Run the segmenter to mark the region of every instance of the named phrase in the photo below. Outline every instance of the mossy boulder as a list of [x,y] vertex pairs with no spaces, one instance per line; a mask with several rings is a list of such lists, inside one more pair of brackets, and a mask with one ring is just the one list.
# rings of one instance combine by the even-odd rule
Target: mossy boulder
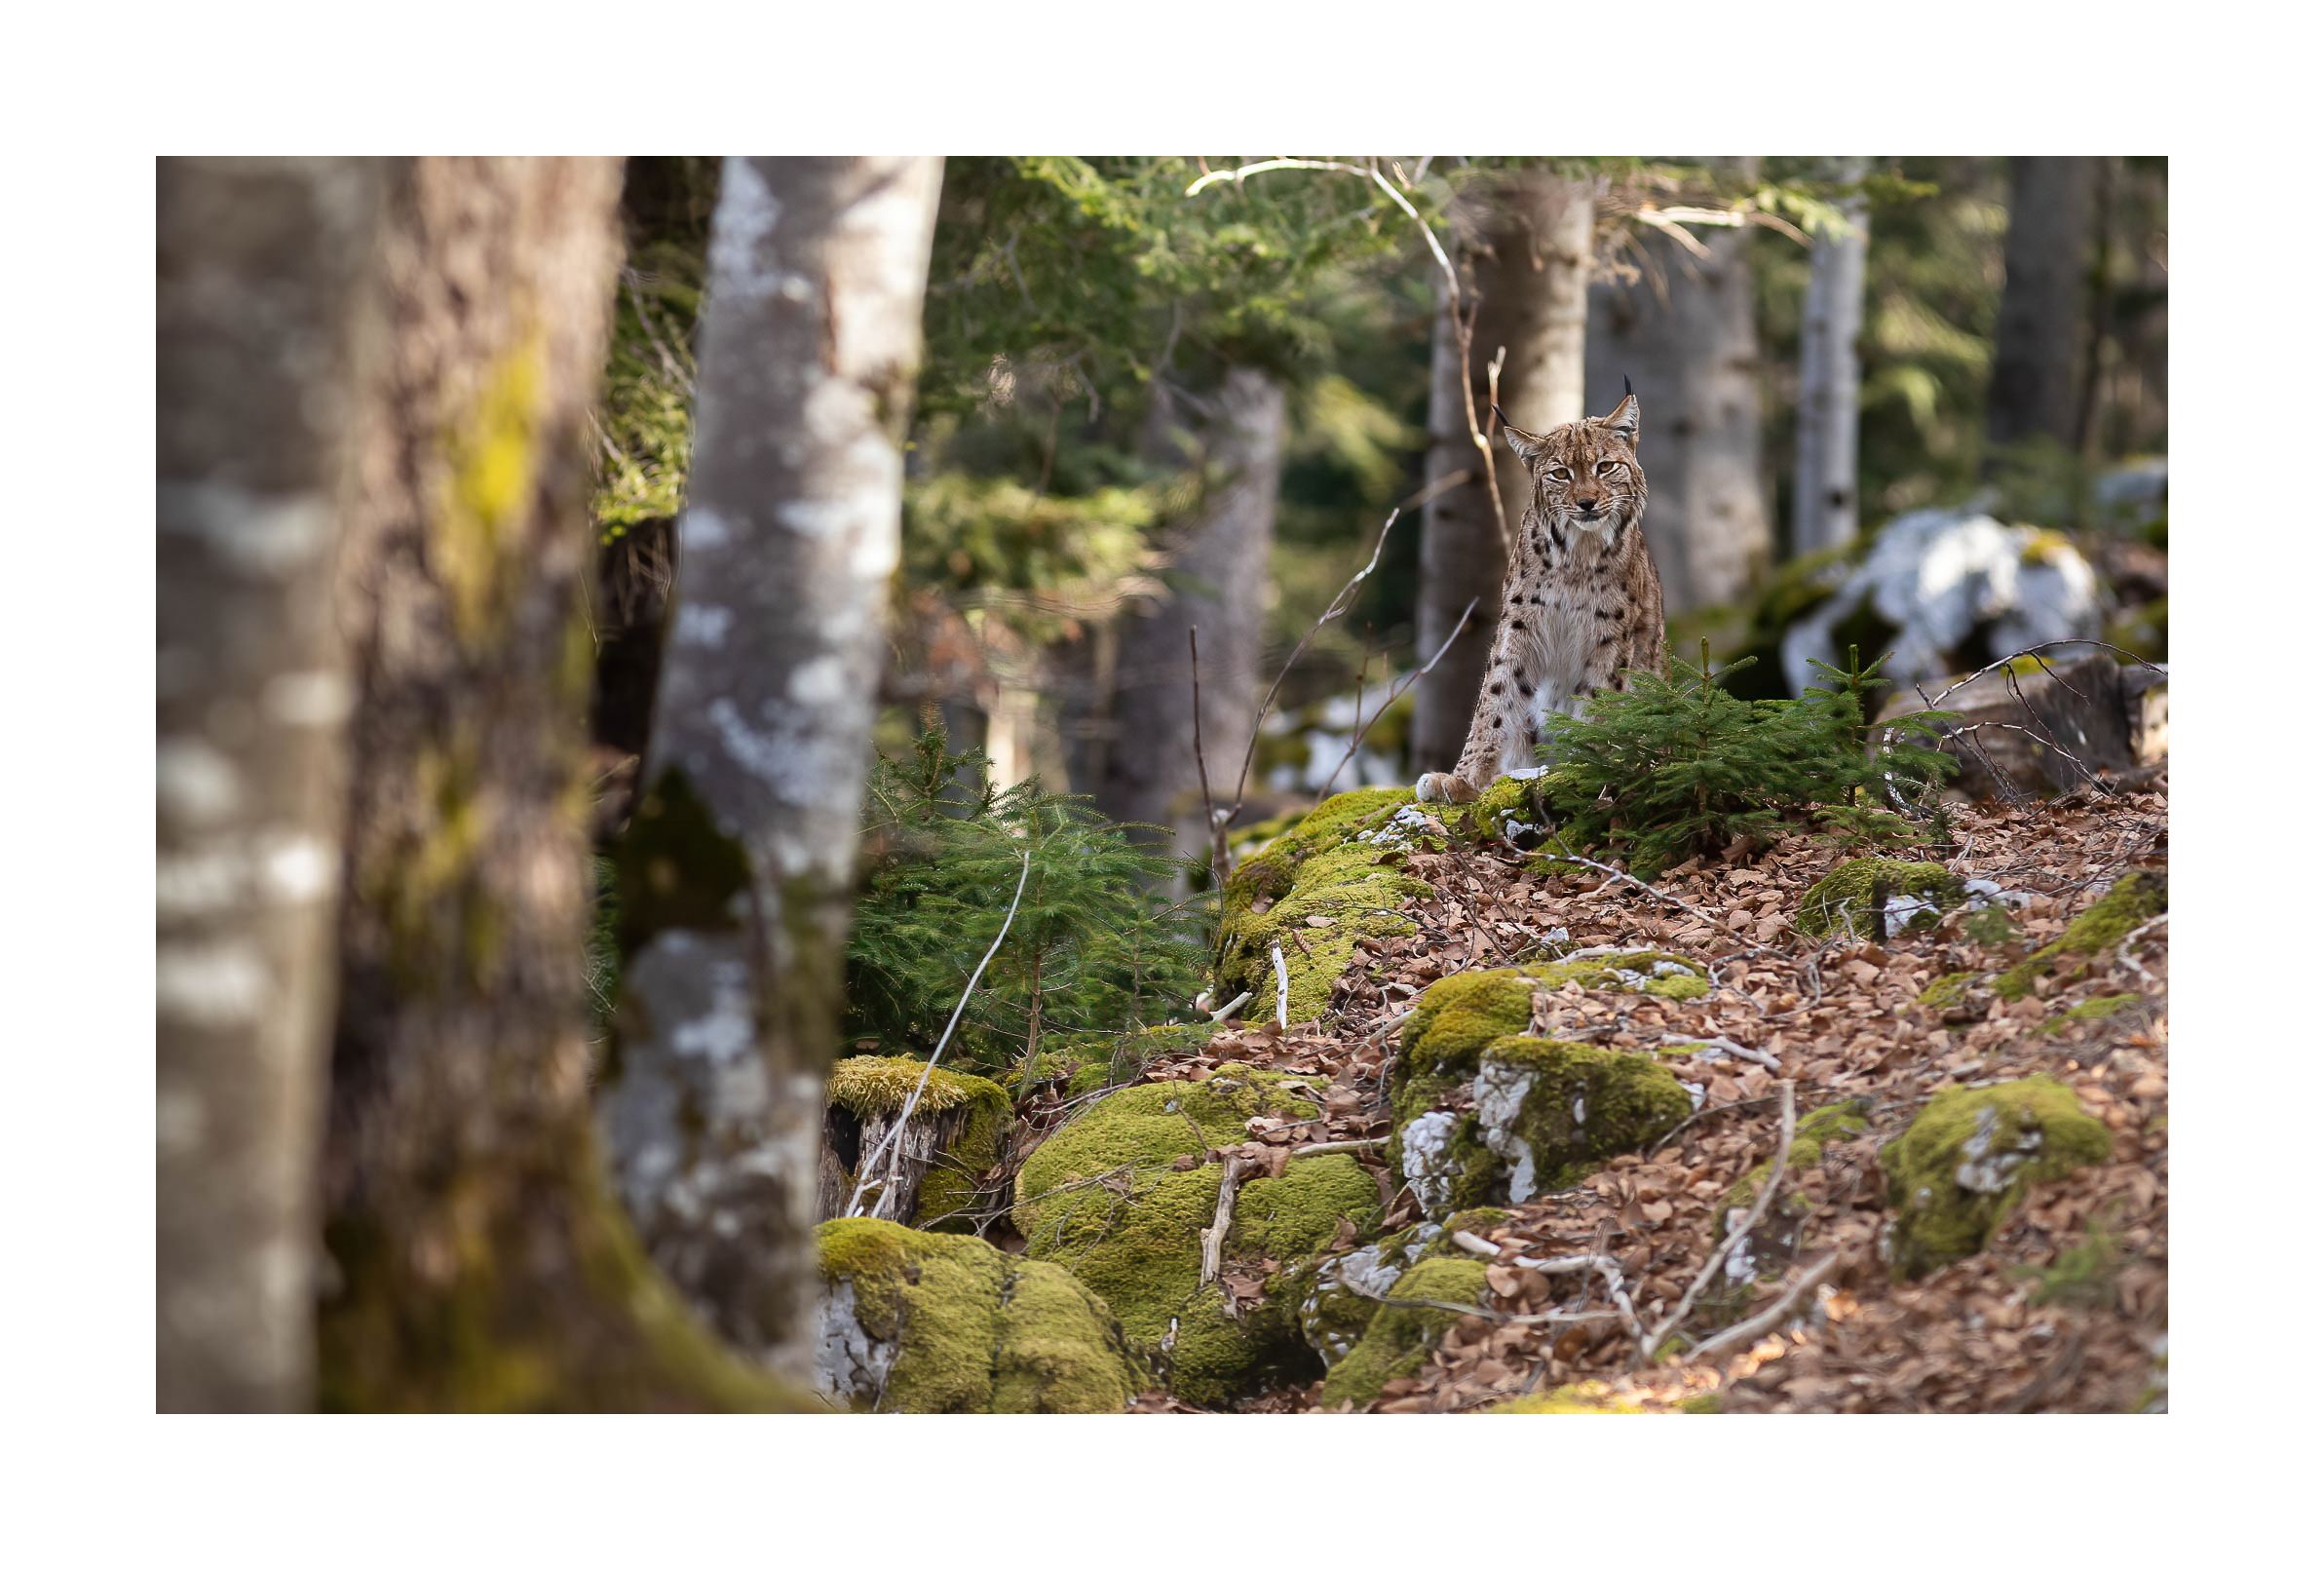
[[1417,1374],[1449,1327],[1464,1316],[1443,1304],[1480,1305],[1486,1285],[1486,1266],[1478,1259],[1448,1256],[1423,1259],[1400,1274],[1352,1349],[1325,1375],[1318,1400],[1324,1411],[1351,1405],[1360,1409],[1374,1403],[1389,1381]]
[[1403,1050],[1391,1070],[1390,1089],[1395,1127],[1390,1148],[1391,1168],[1411,1185],[1425,1212],[1433,1217],[1467,1206],[1516,1203],[1571,1185],[1614,1156],[1649,1145],[1692,1111],[1692,1099],[1671,1071],[1650,1057],[1527,1036],[1536,991],[1569,984],[1647,987],[1665,979],[1704,979],[1673,956],[1646,954],[1456,975],[1425,991],[1405,1026]]
[[[977,1179],[1002,1162],[1014,1113],[1011,1096],[991,1080],[939,1067],[931,1071],[903,1136],[906,1160],[898,1164],[902,1191],[888,1207],[889,1214],[923,1227],[966,1227],[978,1200]],[[922,1058],[858,1054],[835,1063],[828,1078],[825,1136],[819,1183],[825,1214],[836,1214],[857,1178],[857,1163],[872,1154],[903,1110],[926,1066]]]
[[1405,852],[1419,845],[1447,843],[1448,834],[1442,823],[1415,804],[1410,789],[1377,788],[1341,793],[1320,804],[1235,868],[1224,889],[1215,995],[1223,1002],[1248,989],[1253,995],[1246,1012],[1253,1018],[1272,1017],[1278,986],[1271,951],[1280,944],[1289,980],[1288,1017],[1293,1023],[1315,1019],[1328,1004],[1332,985],[1349,965],[1358,938],[1410,935],[1417,925],[1398,909],[1406,900],[1429,893],[1427,885],[1396,869]]
[[1903,1135],[1880,1152],[1895,1218],[1889,1240],[1890,1262],[1899,1277],[1917,1278],[1944,1264],[1978,1253],[2031,1186],[2110,1158],[2113,1140],[2105,1126],[2082,1110],[2072,1090],[2045,1075],[1975,1090],[1955,1088],[1939,1091]]
[[925,1233],[888,1221],[857,1218],[826,1221],[817,1233],[822,1289],[818,1308],[816,1389],[829,1400],[857,1409],[926,1413],[1117,1412],[1152,1382],[1105,1303],[1057,1265],[1014,1257],[974,1237]]
[[1911,898],[1924,905],[1906,920],[1909,928],[1934,926],[1942,912],[1962,904],[1967,897],[1963,879],[1937,863],[1863,857],[1844,862],[1807,891],[1795,922],[1802,933],[1818,938],[1840,934],[1870,935],[1871,898],[1876,885],[1885,886],[1888,899]]
[[2027,996],[2043,976],[2069,980],[2080,976],[2094,960],[2108,954],[2135,929],[2167,909],[2167,880],[2160,872],[2134,872],[2117,881],[2113,888],[2073,921],[2059,938],[1994,978],[1994,992],[2007,1000]]
[[1481,1234],[1509,1220],[1509,1211],[1483,1207],[1456,1213],[1441,1224],[1426,1221],[1403,1228],[1346,1252],[1308,1261],[1292,1278],[1287,1287],[1296,1304],[1300,1331],[1327,1368],[1347,1357],[1361,1339],[1391,1288],[1406,1270],[1426,1258],[1461,1257],[1451,1238],[1460,1231]]
[[2045,1034],[2059,1034],[2080,1023],[2104,1021],[2143,1004],[2144,1000],[2139,993],[2098,995],[2084,1000],[2044,1022],[2042,1029]]
[[[1110,1094],[1035,1148],[1018,1174],[1015,1219],[1031,1257],[1060,1264],[1112,1305],[1133,1345],[1166,1359],[1170,1390],[1191,1402],[1215,1403],[1246,1392],[1282,1365],[1306,1363],[1290,1297],[1273,1287],[1258,1308],[1234,1314],[1218,1285],[1200,1285],[1201,1234],[1214,1217],[1223,1167],[1203,1159],[1210,1150],[1245,1141],[1253,1117],[1313,1116],[1318,1100],[1312,1081],[1239,1068],[1202,1081],[1139,1085]],[[1331,1155],[1290,1161],[1281,1176],[1243,1182],[1224,1252],[1230,1261],[1293,1261],[1325,1245],[1346,1219],[1364,1226],[1378,1209],[1378,1185],[1352,1157]]]

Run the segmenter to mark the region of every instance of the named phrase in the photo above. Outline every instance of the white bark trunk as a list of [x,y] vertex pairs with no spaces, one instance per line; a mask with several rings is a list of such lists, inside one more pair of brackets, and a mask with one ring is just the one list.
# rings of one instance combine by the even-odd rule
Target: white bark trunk
[[[817,1280],[812,1249],[818,1153],[852,901],[859,802],[870,754],[889,582],[898,555],[902,435],[914,380],[940,161],[881,157],[730,159],[713,226],[690,503],[678,525],[678,577],[646,773],[650,788],[629,833],[648,879],[665,875],[698,901],[631,915],[643,924],[626,977],[618,1081],[605,1100],[622,1185],[654,1255],[728,1337],[801,1379],[812,1371],[804,1335]],[[654,824],[683,818],[691,799],[706,817],[698,859],[653,849]],[[742,886],[721,899],[722,865]]]
[[[1861,373],[1859,343],[1863,320],[1868,231],[1867,207],[1859,196],[1842,204],[1846,222],[1817,229],[1812,242],[1810,282],[1803,314],[1799,407],[1792,517],[1793,554],[1802,555],[1846,545],[1860,528],[1857,449]],[[1840,161],[1834,173],[1844,182],[1862,179],[1867,162],[1859,158]]]
[[362,160],[165,159],[160,166],[158,315],[160,365],[158,492],[157,999],[158,1404],[162,1410],[291,1410],[312,1406],[319,1142],[331,1005],[349,680],[331,595],[354,461],[353,428],[383,188],[380,167]]

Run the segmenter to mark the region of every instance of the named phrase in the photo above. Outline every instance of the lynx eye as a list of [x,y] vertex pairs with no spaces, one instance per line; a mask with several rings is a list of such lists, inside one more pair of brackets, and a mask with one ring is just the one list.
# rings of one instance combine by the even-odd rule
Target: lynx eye
[[1611,474],[1618,471],[1620,467],[1619,461],[1609,460],[1599,462],[1596,466],[1596,472],[1601,475]]
[[1561,466],[1552,466],[1548,472],[1551,479],[1563,482],[1571,479],[1571,473],[1565,468]]

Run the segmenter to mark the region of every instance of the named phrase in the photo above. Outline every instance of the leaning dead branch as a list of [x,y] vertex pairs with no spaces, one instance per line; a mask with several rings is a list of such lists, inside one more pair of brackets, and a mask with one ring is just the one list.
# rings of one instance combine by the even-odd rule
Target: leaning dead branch
[[1005,940],[1030,876],[1030,849],[1023,854],[1019,881],[999,932],[972,975],[925,1067],[899,1113],[879,1145],[861,1164],[860,1173],[851,1195],[846,1214],[851,1217],[862,1215],[861,1201],[883,1155],[890,1160],[872,1213],[876,1216],[886,1207],[895,1188],[901,1152],[900,1139],[983,973]]
[[1651,1361],[1660,1348],[1676,1333],[1733,1250],[1760,1226],[1782,1184],[1797,1129],[1794,1081],[1785,1080],[1778,1083],[1781,1113],[1780,1138],[1768,1176],[1745,1218],[1738,1224],[1730,1216],[1727,1230],[1677,1305],[1649,1335],[1640,1340],[1639,1361]]
[[1835,1252],[1814,1263],[1799,1276],[1772,1305],[1765,1311],[1710,1337],[1680,1355],[1682,1361],[1713,1357],[1740,1346],[1748,1345],[1782,1323],[1793,1311],[1800,1298],[1819,1285],[1835,1272],[1840,1262],[1840,1255]]

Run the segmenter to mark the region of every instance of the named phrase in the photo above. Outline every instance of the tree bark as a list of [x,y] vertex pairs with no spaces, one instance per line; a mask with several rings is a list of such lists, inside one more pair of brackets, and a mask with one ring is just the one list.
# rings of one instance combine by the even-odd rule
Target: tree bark
[[588,545],[584,427],[602,361],[615,258],[616,160],[428,159],[398,171],[383,247],[390,332],[371,399],[358,541],[344,588],[361,669],[341,925],[342,974],[326,1154],[327,1246],[338,1276],[321,1315],[322,1404],[332,1409],[697,1409],[802,1404],[718,1347],[645,1265],[604,1180],[590,1121],[582,978],[586,792],[582,757],[589,657],[579,613]]
[[[1232,368],[1200,425],[1200,461],[1216,481],[1168,555],[1168,596],[1131,609],[1119,620],[1111,737],[1096,796],[1100,808],[1119,821],[1154,824],[1167,831],[1174,854],[1200,858],[1210,846],[1194,748],[1195,713],[1188,647],[1188,628],[1199,629],[1201,680],[1200,731],[1212,790],[1221,809],[1231,804],[1258,705],[1266,598],[1287,420],[1282,385],[1252,367]],[[1155,415],[1159,424],[1172,425],[1174,412],[1164,407]]]
[[940,163],[927,158],[730,159],[713,222],[690,503],[679,523],[678,579],[646,768],[649,787],[617,850],[626,971],[606,1116],[625,1196],[655,1258],[728,1337],[781,1372],[808,1376],[818,1154],[853,900],[858,818],[885,646],[886,598],[900,548],[901,442],[913,387]]
[[1988,469],[2009,445],[2039,438],[2071,450],[2076,436],[2081,335],[2086,321],[2085,298],[2099,159],[2031,157],[2011,159],[2012,186],[2010,222],[2005,249],[2005,282],[1995,336],[1995,361],[1988,405]]
[[158,1406],[169,1411],[297,1410],[312,1405],[319,1144],[333,980],[331,964],[349,684],[331,596],[353,471],[356,370],[366,347],[381,171],[362,160],[248,160],[163,159],[158,207],[158,474],[157,1016]]
[[[1454,205],[1454,251],[1466,303],[1475,310],[1468,364],[1469,392],[1479,425],[1498,442],[1488,405],[1491,364],[1505,349],[1499,380],[1501,406],[1517,426],[1539,432],[1581,418],[1594,185],[1524,173],[1473,188]],[[1423,526],[1416,665],[1437,653],[1473,598],[1476,608],[1463,633],[1416,685],[1412,765],[1417,772],[1451,768],[1463,747],[1489,653],[1506,556],[1502,524],[1481,479],[1486,466],[1469,433],[1458,342],[1441,279],[1431,372],[1427,476],[1432,485],[1464,472],[1472,479],[1440,492],[1429,505]],[[1496,465],[1503,512],[1512,528],[1529,501],[1523,467],[1504,455]]]
[[[1700,232],[1700,256],[1666,235],[1649,232],[1637,238],[1648,267],[1636,281],[1605,281],[1592,287],[1587,408],[1609,410],[1621,401],[1626,376],[1640,402],[1642,454],[1652,489],[1644,525],[1670,613],[1733,602],[1747,594],[1772,555],[1772,527],[1761,466],[1758,343],[1748,257],[1749,234],[1739,227]],[[1757,160],[1723,160],[1746,175]]]
[[[1799,422],[1796,440],[1792,522],[1792,553],[1804,555],[1847,545],[1859,529],[1858,434],[1861,382],[1860,338],[1863,319],[1868,235],[1868,206],[1859,194],[1842,201],[1843,223],[1818,226],[1811,238],[1810,281],[1804,306],[1801,343]],[[1839,161],[1835,176],[1848,183],[1862,180],[1867,161],[1856,158]]]

